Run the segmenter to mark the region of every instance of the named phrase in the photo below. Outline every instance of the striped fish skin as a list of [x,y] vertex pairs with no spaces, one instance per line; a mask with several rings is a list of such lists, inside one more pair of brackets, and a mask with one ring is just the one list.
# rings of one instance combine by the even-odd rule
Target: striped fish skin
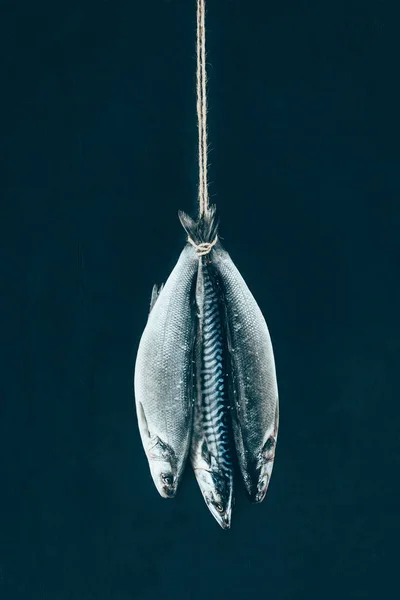
[[172,498],[176,493],[190,447],[193,416],[193,356],[196,316],[193,295],[198,266],[198,258],[193,246],[186,245],[167,281],[159,294],[153,290],[152,303],[147,323],[140,341],[135,368],[134,384],[136,408],[141,438],[155,486],[162,497]]
[[233,496],[233,471],[230,441],[229,421],[230,417],[228,405],[224,334],[222,321],[223,315],[221,309],[217,280],[207,257],[201,257],[199,261],[199,265],[196,292],[196,301],[198,312],[198,326],[196,340],[196,375],[197,393],[191,454],[192,464],[196,478],[208,508],[220,526],[224,529],[230,528]]
[[260,309],[242,277],[228,254],[219,242],[212,251],[213,264],[220,278],[224,303],[227,328],[230,365],[230,387],[233,429],[238,460],[245,486],[251,500],[260,503],[266,495],[272,472],[279,425],[279,410],[278,391],[273,350],[268,328]]

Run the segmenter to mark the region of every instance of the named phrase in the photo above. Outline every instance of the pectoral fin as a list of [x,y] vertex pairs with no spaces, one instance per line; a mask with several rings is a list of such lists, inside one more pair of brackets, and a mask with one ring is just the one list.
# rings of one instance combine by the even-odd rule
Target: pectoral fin
[[201,455],[204,461],[209,465],[210,465],[211,461],[211,457],[206,441],[203,441],[201,448]]
[[151,436],[149,430],[148,425],[143,406],[141,402],[138,402],[137,405],[138,420],[142,430],[149,440]]
[[158,461],[164,461],[170,463],[171,467],[176,467],[177,461],[175,453],[171,446],[162,440],[156,435],[150,442],[148,450],[148,456],[152,459]]
[[160,287],[159,288],[155,283],[152,289],[150,304],[150,308],[149,313],[150,313],[154,306],[164,286],[162,283]]

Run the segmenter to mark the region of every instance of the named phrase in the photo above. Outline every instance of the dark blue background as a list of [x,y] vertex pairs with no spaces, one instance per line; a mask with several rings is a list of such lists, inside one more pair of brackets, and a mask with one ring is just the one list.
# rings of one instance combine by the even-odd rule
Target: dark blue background
[[1,116],[0,239],[1,248],[0,509],[0,597],[5,600],[152,600],[170,598],[370,599],[396,593],[399,516],[399,396],[398,392],[399,324],[399,54],[398,3],[376,0],[208,1],[209,120],[211,193],[220,210],[223,240],[266,315],[275,348],[281,400],[281,422],[275,469],[267,499],[261,506],[251,506],[240,490],[231,532],[221,531],[208,512],[190,472],[174,501],[161,500],[152,484],[138,434],[132,394],[133,368],[138,342],[146,320],[151,286],[167,278],[185,240],[176,211],[195,211],[197,176],[197,136],[195,110],[195,0],[26,2],[11,0],[0,3]]

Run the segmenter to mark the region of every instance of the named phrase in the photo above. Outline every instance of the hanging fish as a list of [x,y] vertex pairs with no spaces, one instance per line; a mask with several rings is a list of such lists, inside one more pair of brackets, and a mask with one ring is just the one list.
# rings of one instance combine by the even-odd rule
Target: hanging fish
[[193,350],[195,326],[195,310],[193,298],[193,290],[199,262],[195,249],[187,243],[163,288],[157,291],[156,285],[153,290],[148,321],[140,341],[136,362],[134,382],[137,415],[142,443],[148,460],[153,481],[160,495],[165,498],[174,498],[183,471],[190,446],[192,427],[193,405]]
[[164,287],[153,291],[149,318],[140,342],[135,370],[135,394],[140,433],[155,485],[163,498],[175,495],[190,447],[192,466],[207,506],[219,524],[226,529],[230,527],[233,498],[233,475],[231,437],[232,432],[240,469],[249,497],[257,503],[265,498],[273,467],[279,422],[278,392],[273,351],[268,328],[259,307],[235,265],[218,240],[215,207],[209,207],[207,171],[207,92],[205,37],[205,0],[197,0],[197,109],[199,140],[199,217],[197,222],[180,212],[180,220],[188,234],[188,242]]
[[194,412],[194,424],[191,451],[191,460],[195,475],[205,501],[211,513],[223,529],[230,528],[233,494],[233,471],[229,421],[230,417],[228,403],[226,368],[226,350],[224,326],[223,320],[224,316],[218,280],[212,264],[211,252],[203,255],[201,249],[208,246],[216,237],[217,224],[215,218],[215,209],[211,208],[197,223],[184,213],[180,213],[180,219],[192,242],[200,249],[196,290],[197,324],[195,358],[195,365],[197,397]]
[[265,497],[273,468],[279,421],[278,391],[273,350],[267,325],[259,307],[238,270],[229,255],[218,241],[213,249],[212,254],[213,265],[219,276],[224,301],[227,337],[230,363],[229,374],[234,436],[239,465],[246,489],[252,501],[261,502]]

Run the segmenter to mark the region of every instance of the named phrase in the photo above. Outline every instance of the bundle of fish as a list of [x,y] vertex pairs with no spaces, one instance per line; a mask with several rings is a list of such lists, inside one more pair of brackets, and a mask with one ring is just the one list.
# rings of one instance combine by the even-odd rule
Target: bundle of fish
[[175,496],[189,454],[195,475],[207,506],[221,527],[230,528],[233,499],[234,451],[246,489],[251,501],[260,502],[264,499],[272,472],[279,422],[278,394],[273,351],[266,322],[255,300],[239,272],[218,239],[215,211],[213,207],[195,223],[187,214],[180,213],[180,220],[188,235],[189,240],[164,286],[153,288],[149,318],[140,342],[135,369],[135,398],[140,434],[154,483],[162,497],[171,498]]

